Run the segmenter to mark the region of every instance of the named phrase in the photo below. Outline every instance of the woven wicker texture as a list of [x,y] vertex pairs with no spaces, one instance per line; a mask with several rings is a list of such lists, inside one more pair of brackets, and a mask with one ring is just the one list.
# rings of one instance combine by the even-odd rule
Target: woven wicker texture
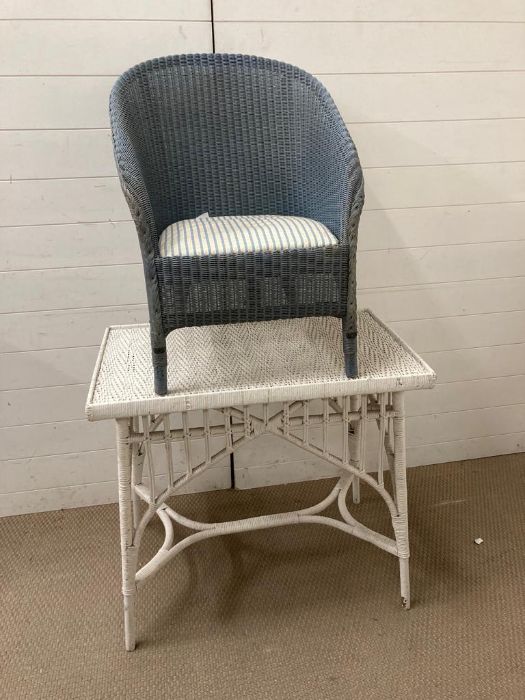
[[88,417],[93,420],[118,417],[272,401],[332,397],[346,395],[432,387],[435,381],[435,374],[422,360],[368,310],[358,312],[360,376],[350,380],[345,377],[340,338],[340,325],[335,318],[313,318],[180,329],[169,335],[168,350],[170,358],[168,379],[169,395],[161,398],[155,396],[149,350],[149,330],[147,325],[122,326],[110,328],[101,349],[86,407]]
[[[152,60],[135,66],[119,78],[111,93],[110,111],[115,157],[122,187],[137,228],[143,258],[149,308],[156,391],[166,393],[166,335],[175,328],[192,326],[315,316],[334,316],[342,319],[347,376],[356,376],[356,350],[355,259],[358,223],[364,200],[362,172],[355,146],[330,95],[317,79],[296,67],[267,59],[250,56],[218,54],[177,56]],[[274,214],[306,217],[323,223],[337,239],[333,245],[260,252],[162,258],[159,253],[160,234],[174,222],[197,217],[205,211],[212,216]]]

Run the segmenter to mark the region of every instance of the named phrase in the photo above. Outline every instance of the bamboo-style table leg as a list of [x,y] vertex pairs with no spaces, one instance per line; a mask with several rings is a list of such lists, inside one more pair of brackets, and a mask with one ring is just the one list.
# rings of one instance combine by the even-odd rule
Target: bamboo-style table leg
[[[352,459],[361,469],[362,447],[362,442],[361,437],[362,433],[361,426],[362,421],[359,417],[357,420],[351,421],[352,430],[351,443],[352,447],[351,452]],[[352,498],[354,504],[360,504],[360,481],[359,477],[354,475],[352,479]],[[360,405],[368,400],[366,394],[364,397],[356,396],[350,397],[350,405],[351,411],[359,411]]]
[[405,427],[404,392],[395,392],[392,397],[393,407],[395,412],[393,420],[393,432],[394,452],[392,480],[395,484],[395,500],[398,511],[398,516],[393,523],[397,541],[400,570],[400,580],[402,604],[406,609],[410,609],[409,548],[407,490],[406,465],[406,438]]
[[[142,479],[145,456],[145,449],[143,444],[133,443],[132,448],[132,497],[133,519],[133,525],[135,529],[138,527],[140,517],[140,500],[136,492],[133,488],[133,485],[142,483]],[[134,417],[131,424],[134,433],[139,433],[140,427],[139,417]]]
[[124,609],[124,621],[125,643],[126,650],[133,651],[135,647],[135,609],[136,587],[135,577],[136,569],[136,553],[133,541],[135,528],[134,523],[134,494],[132,494],[132,447],[129,440],[130,430],[130,419],[119,419],[116,422],[117,438],[118,486],[122,567],[122,590]]

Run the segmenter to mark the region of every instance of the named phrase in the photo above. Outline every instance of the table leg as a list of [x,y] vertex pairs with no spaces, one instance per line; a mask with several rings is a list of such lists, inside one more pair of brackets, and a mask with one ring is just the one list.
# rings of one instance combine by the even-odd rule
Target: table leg
[[[136,492],[133,488],[133,485],[140,484],[142,483],[142,479],[145,454],[145,449],[143,444],[134,443],[132,447],[132,492],[133,514],[133,524],[135,529],[137,528],[140,518],[140,509],[139,504],[140,500]],[[138,433],[140,429],[139,418],[135,416],[132,420],[133,433]]]
[[134,529],[133,518],[132,475],[132,448],[129,441],[130,429],[130,419],[120,419],[116,420],[117,438],[118,482],[122,566],[122,588],[124,611],[125,648],[129,651],[135,650],[135,608],[136,586],[135,580],[136,566],[136,553],[133,545]]
[[[351,440],[351,449],[350,453],[351,457],[356,464],[360,465],[362,448],[361,445],[362,432],[361,425],[361,418],[350,422],[353,430],[353,434]],[[358,476],[353,476],[352,483],[352,498],[354,504],[360,504],[360,480]],[[364,397],[354,396],[350,397],[350,407],[351,411],[358,411],[362,402],[367,400],[366,394]]]
[[393,396],[393,408],[395,412],[393,420],[394,457],[393,464],[393,480],[395,484],[395,500],[398,512],[394,527],[397,541],[400,570],[401,597],[403,605],[406,609],[410,608],[409,552],[408,514],[407,499],[406,458],[405,416],[404,411],[404,392],[395,392]]

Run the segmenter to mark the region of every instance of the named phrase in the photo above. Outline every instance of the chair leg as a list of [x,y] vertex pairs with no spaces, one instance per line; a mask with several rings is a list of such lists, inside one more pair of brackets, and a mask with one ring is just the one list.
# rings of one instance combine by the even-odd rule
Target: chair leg
[[165,340],[163,346],[157,346],[152,348],[152,355],[154,374],[154,389],[156,394],[162,396],[167,394],[167,357],[166,344]]
[[357,344],[357,332],[349,333],[345,330],[344,323],[344,318],[343,320],[343,351],[344,355],[345,371],[347,378],[354,378],[358,376]]

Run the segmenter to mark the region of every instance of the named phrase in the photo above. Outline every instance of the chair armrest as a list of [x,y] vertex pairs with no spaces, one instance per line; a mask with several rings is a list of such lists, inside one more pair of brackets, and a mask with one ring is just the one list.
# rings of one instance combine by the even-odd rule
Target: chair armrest
[[[311,171],[315,173],[315,182],[317,205],[321,209],[330,207],[330,217],[337,220],[336,228],[333,232],[343,244],[355,242],[360,215],[364,204],[364,185],[363,176],[356,148],[341,117],[328,94],[326,104],[328,118],[319,144],[313,151],[314,160],[309,166]],[[327,211],[325,218],[329,215]]]
[[126,98],[123,90],[124,78],[119,78],[111,92],[109,109],[112,134],[113,148],[117,171],[122,189],[137,229],[140,244],[144,259],[151,255],[158,256],[158,232],[152,203],[154,191],[154,182],[149,183],[145,173],[147,169],[146,159],[137,146],[140,139],[140,129],[136,128],[129,114],[131,108],[126,103]]
[[161,346],[164,341],[164,333],[159,291],[159,286],[155,264],[155,258],[159,257],[158,240],[159,235],[152,203],[154,188],[153,180],[145,177],[146,161],[135,144],[140,141],[139,130],[134,131],[133,124],[126,109],[125,98],[121,91],[124,78],[120,78],[113,88],[110,98],[110,117],[115,161],[122,190],[128,205],[137,230],[142,255],[150,320],[150,327],[153,346]]

